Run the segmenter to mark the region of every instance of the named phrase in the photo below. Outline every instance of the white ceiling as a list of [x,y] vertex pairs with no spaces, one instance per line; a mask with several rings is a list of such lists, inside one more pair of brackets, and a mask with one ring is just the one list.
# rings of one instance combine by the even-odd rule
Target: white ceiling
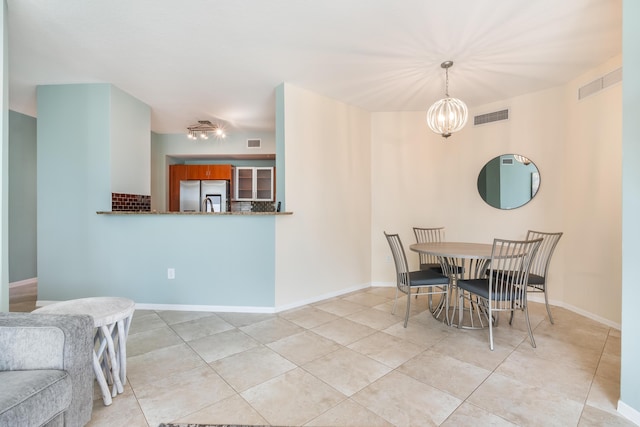
[[423,111],[444,94],[444,73],[439,63],[451,59],[455,63],[450,72],[450,95],[463,99],[470,107],[563,84],[589,69],[621,53],[622,0],[180,0],[7,0],[9,23],[9,92],[11,109],[36,117],[35,86],[45,84],[109,82],[152,107],[152,130],[161,133],[181,133],[198,120],[223,121],[229,129],[273,129],[275,117],[275,88],[284,81],[371,111]]

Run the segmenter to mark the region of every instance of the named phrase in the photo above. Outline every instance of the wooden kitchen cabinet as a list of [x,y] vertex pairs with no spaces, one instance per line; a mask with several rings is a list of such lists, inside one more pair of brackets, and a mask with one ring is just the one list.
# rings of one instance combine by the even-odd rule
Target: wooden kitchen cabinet
[[186,179],[192,180],[196,180],[207,179],[200,176],[205,176],[207,165],[186,165],[187,173],[187,177]]
[[233,180],[232,171],[232,165],[182,165],[187,167],[187,179],[200,180]]
[[188,176],[187,165],[171,165],[169,168],[169,211],[180,211],[180,181],[188,179],[187,176]]
[[274,167],[236,167],[235,171],[234,200],[241,201],[274,201]]

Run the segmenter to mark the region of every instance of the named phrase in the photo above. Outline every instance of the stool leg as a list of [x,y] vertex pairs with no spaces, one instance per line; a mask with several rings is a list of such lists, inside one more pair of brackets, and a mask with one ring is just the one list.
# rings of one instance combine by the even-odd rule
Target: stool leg
[[98,362],[98,357],[94,351],[93,356],[93,366],[95,375],[102,393],[103,401],[104,405],[108,406],[112,404],[112,399],[99,361]]
[[127,384],[126,383],[126,343],[127,335],[125,329],[125,325],[126,320],[119,320],[117,323],[117,331],[118,349],[120,373],[120,379],[123,385]]
[[115,350],[111,332],[107,326],[101,326],[102,331],[107,342],[107,347],[109,356],[111,363],[112,374],[114,385],[114,391],[117,391],[117,393],[123,393],[123,386],[120,380],[118,362],[117,362]]

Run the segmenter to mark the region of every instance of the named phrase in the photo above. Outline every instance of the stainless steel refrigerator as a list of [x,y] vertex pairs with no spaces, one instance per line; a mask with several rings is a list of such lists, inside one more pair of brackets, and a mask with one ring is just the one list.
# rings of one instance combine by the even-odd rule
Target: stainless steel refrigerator
[[200,188],[201,211],[206,212],[227,212],[228,185],[230,184],[225,180],[202,180]]
[[180,183],[180,212],[227,212],[227,203],[229,182],[225,180],[182,180]]

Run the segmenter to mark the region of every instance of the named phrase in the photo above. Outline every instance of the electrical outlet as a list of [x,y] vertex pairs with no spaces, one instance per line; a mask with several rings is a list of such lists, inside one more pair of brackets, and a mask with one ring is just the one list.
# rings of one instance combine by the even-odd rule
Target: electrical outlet
[[167,278],[170,279],[175,279],[175,269],[173,268],[168,268],[167,273]]

